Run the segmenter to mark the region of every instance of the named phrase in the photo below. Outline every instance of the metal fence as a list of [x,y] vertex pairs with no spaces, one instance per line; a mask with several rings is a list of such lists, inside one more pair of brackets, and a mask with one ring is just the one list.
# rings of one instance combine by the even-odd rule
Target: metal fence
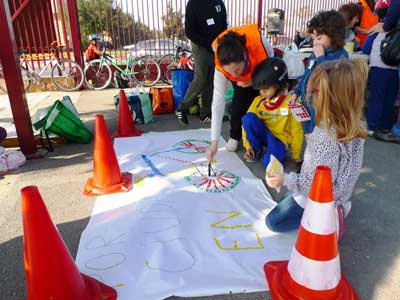
[[[84,50],[89,42],[89,35],[98,33],[110,46],[112,53],[123,58],[129,50],[138,56],[149,54],[158,56],[168,53],[173,53],[177,40],[187,40],[184,34],[184,17],[187,0],[76,0],[78,9],[78,16],[68,16],[66,7],[69,0],[9,0],[10,7],[18,50],[27,50],[29,56],[34,63],[33,68],[39,68],[44,63],[49,52],[49,45],[52,40],[57,40],[65,46],[64,56],[71,57],[71,39],[75,32],[71,32],[69,24],[69,18],[79,18],[82,46]],[[245,24],[258,23],[266,36],[270,38],[273,43],[286,44],[290,43],[298,29],[304,29],[307,22],[316,12],[323,10],[336,9],[341,5],[352,1],[350,0],[225,0],[229,26],[236,26]],[[273,9],[280,9],[284,12],[283,25],[283,32],[272,35],[268,33],[268,14]]]

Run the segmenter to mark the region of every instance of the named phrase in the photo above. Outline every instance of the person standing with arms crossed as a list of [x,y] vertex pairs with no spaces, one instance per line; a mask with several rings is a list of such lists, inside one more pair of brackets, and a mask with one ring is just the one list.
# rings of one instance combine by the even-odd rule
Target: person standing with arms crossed
[[225,147],[228,151],[235,152],[242,136],[242,123],[241,119],[248,109],[253,100],[258,94],[258,90],[253,89],[252,84],[252,75],[255,68],[260,62],[269,57],[274,57],[273,48],[266,38],[261,35],[257,24],[231,28],[220,34],[213,42],[213,49],[215,53],[215,61],[216,69],[214,77],[214,88],[212,106],[211,139],[211,144],[206,154],[207,159],[211,161],[217,152],[225,106],[225,94],[230,81],[233,85],[234,93],[232,104],[230,137]]
[[222,0],[189,0],[186,7],[185,24],[185,31],[187,36],[191,42],[192,46],[193,57],[195,62],[194,79],[187,90],[184,98],[177,108],[175,112],[179,122],[183,125],[188,125],[188,114],[189,108],[193,105],[199,94],[201,94],[202,105],[200,111],[200,118],[202,122],[211,123],[211,104],[212,100],[214,71],[215,66],[214,61],[214,55],[211,46],[212,41],[222,32],[227,29],[227,18],[226,9]]

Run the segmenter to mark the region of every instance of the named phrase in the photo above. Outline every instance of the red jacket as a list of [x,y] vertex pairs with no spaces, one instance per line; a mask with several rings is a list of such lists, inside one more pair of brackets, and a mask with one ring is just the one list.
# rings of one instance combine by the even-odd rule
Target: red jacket
[[92,42],[88,47],[85,52],[85,57],[87,60],[91,60],[99,58],[102,54],[102,52],[98,49],[96,44],[92,44]]

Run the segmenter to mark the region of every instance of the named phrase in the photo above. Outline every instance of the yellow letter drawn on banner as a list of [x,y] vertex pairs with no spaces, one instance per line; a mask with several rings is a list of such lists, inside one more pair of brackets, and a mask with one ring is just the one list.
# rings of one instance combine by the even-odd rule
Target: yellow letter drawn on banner
[[219,248],[222,250],[233,250],[237,251],[242,250],[259,250],[264,249],[264,245],[263,245],[262,241],[259,236],[257,232],[256,234],[256,238],[258,246],[239,247],[238,245],[238,241],[236,240],[234,240],[232,248],[223,247],[218,239],[214,237],[213,239],[218,247]]
[[252,224],[232,225],[233,226],[225,225],[218,225],[230,219],[236,218],[237,217],[241,215],[241,213],[236,211],[226,212],[222,212],[218,211],[208,210],[207,212],[211,213],[220,214],[229,214],[229,216],[223,219],[212,224],[211,223],[211,227],[221,229],[231,229],[248,228],[252,227]]

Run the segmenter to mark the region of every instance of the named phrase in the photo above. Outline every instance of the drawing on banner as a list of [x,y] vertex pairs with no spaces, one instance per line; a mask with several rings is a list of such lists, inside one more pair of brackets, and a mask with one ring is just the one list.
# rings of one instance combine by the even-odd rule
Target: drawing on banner
[[179,152],[190,154],[202,154],[206,152],[209,147],[211,143],[209,141],[201,140],[190,139],[182,141],[174,145],[174,149]]
[[139,210],[144,216],[140,219],[143,223],[143,228],[150,228],[152,229],[147,229],[142,233],[149,234],[155,234],[167,231],[177,227],[182,223],[178,216],[178,212],[171,206],[167,204],[163,203],[156,203],[150,208],[143,208]]
[[[229,216],[210,225],[212,227],[218,229],[227,229],[232,230],[237,229],[250,228],[254,226],[251,224],[226,225],[220,225],[220,224],[238,217],[242,215],[242,213],[237,211],[232,211],[228,212],[211,210],[207,210],[208,213],[219,214],[229,214]],[[214,236],[213,239],[215,243],[220,250],[232,250],[236,251],[251,250],[261,250],[265,248],[263,243],[258,233],[256,231],[255,235],[257,246],[239,246],[238,240],[233,240],[233,246],[229,248],[222,246],[221,242]]]
[[[146,260],[145,264],[148,269],[153,270],[172,273],[183,272],[187,271],[193,268],[195,264],[195,257],[186,249],[184,249],[182,245],[187,241],[183,238],[176,238],[166,241],[155,241],[150,243],[159,244],[158,249],[155,251],[159,252],[159,255],[155,255],[155,257],[179,257],[179,260],[163,259],[163,264],[157,265],[157,263],[151,262],[148,260]],[[179,255],[176,254],[179,253]]]
[[256,233],[255,236],[256,236],[257,246],[254,246],[240,247],[238,241],[236,240],[233,241],[233,246],[229,248],[227,247],[222,246],[221,242],[215,237],[213,237],[213,239],[220,250],[232,250],[236,251],[251,250],[260,250],[264,249],[264,245],[258,233]]
[[119,239],[126,235],[125,233],[119,235],[107,242],[104,238],[100,236],[96,236],[91,239],[85,246],[87,250],[91,250],[98,249],[104,247],[108,247],[113,246],[117,244],[121,244],[126,243],[126,241],[122,241]]
[[93,258],[89,260],[85,263],[86,268],[90,269],[91,270],[95,270],[100,271],[111,269],[125,262],[126,258],[127,257],[123,254],[118,252],[114,252],[98,256]]
[[206,172],[202,172],[198,169],[190,175],[184,177],[187,181],[191,183],[195,186],[200,190],[206,192],[215,193],[226,192],[230,190],[235,188],[238,184],[240,180],[240,177],[230,172],[225,170],[215,169],[215,173],[211,176],[207,176]]
[[211,210],[207,210],[207,212],[217,214],[229,214],[229,216],[212,224],[211,223],[211,227],[221,229],[231,229],[248,228],[252,227],[252,224],[248,224],[230,225],[218,225],[228,220],[233,219],[240,216],[241,214],[242,213],[237,211],[225,212]]

